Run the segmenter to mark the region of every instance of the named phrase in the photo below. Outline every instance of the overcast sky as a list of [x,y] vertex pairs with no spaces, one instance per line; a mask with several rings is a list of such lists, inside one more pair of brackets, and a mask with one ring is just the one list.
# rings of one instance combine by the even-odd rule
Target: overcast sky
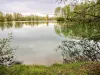
[[53,14],[54,10],[57,6],[60,6],[64,4],[60,4],[55,1],[57,0],[0,0],[0,11],[6,13],[11,13],[15,12],[24,13],[34,13],[49,14]]

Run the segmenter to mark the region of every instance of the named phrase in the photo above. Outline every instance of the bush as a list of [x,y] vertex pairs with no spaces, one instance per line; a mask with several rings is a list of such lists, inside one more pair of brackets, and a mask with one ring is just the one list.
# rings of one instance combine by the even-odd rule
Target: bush
[[77,62],[92,61],[100,61],[100,55],[99,57],[100,53],[100,42],[86,39],[81,39],[83,40],[75,41],[64,41],[63,40],[62,45],[59,45],[56,50],[57,52],[57,50],[61,50],[62,52],[63,59],[65,63],[73,62]]
[[9,34],[9,37],[7,38],[0,39],[0,65],[7,65],[11,62],[13,61],[13,50],[15,50],[11,47],[10,43],[12,39],[12,34]]

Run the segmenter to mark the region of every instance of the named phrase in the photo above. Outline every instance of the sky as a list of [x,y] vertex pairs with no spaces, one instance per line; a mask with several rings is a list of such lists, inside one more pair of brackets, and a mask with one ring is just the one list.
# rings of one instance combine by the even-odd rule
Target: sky
[[49,14],[47,15],[52,15],[54,12],[55,8],[59,6],[63,6],[64,4],[65,3],[61,4],[60,5],[57,1],[56,3],[56,0],[0,0],[0,11],[4,13],[11,13],[16,12],[21,13],[25,15],[32,14],[45,15]]

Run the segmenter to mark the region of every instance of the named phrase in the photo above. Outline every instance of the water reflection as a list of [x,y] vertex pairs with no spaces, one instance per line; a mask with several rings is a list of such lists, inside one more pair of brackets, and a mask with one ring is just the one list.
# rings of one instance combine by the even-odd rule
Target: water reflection
[[18,22],[0,22],[0,28],[2,31],[6,29],[13,28],[22,28],[24,25],[34,27],[34,26],[38,26],[40,24],[44,24],[48,25],[50,23],[48,22],[32,22],[26,21],[20,22],[22,21]]
[[[55,27],[54,26],[56,34],[59,34],[57,35],[65,37],[69,38],[67,37],[71,38],[70,40],[62,41],[62,44],[57,46],[57,49],[55,50],[59,50],[63,51],[61,52],[63,57],[64,63],[80,61],[100,61],[100,22],[93,23],[95,22],[87,23],[79,23],[71,22],[63,23],[62,22],[58,23]],[[75,40],[72,40],[73,39]]]
[[14,38],[12,42],[12,46],[15,48],[18,47],[18,48],[15,52],[15,54],[16,60],[21,61],[23,61],[24,64],[35,64],[50,65],[54,63],[61,62],[62,62],[62,59],[60,51],[59,53],[58,53],[53,50],[58,45],[62,42],[61,41],[65,40],[66,38],[58,36],[59,35],[56,35],[54,28],[55,23],[51,23],[37,22],[39,23],[35,22],[9,22],[10,26],[8,27],[7,23],[3,23],[3,27],[1,23],[0,25],[1,26],[0,28],[2,27],[2,29],[0,29],[0,33],[0,37],[6,37],[9,35],[7,34],[12,32]]
[[[13,41],[12,46],[14,47],[19,46],[19,48],[15,51],[16,59],[17,60],[22,61],[26,64],[37,64],[48,65],[59,62],[62,62],[62,59],[61,52],[55,52],[53,49],[60,45],[63,40],[72,41],[77,39],[86,38],[95,39],[93,36],[97,36],[100,35],[100,27],[99,23],[81,24],[80,22],[79,24],[77,23],[60,23],[38,22],[6,22],[8,23],[4,22],[6,23],[0,23],[0,37],[4,37],[8,35],[8,33],[10,33],[12,32],[14,38]],[[98,37],[97,39],[100,38]]]
[[[68,37],[72,38],[70,37],[75,38],[88,38],[97,36],[100,36],[100,23],[93,23],[95,22],[91,23],[77,23],[73,22],[69,23],[70,22],[66,23],[58,23],[55,27],[55,31],[58,35]],[[100,39],[99,37],[98,38]],[[94,37],[94,39],[95,39],[95,38]],[[96,39],[97,39],[97,38],[96,37]]]
[[3,32],[4,29],[12,28],[13,26],[14,25],[10,22],[4,23],[0,22],[0,28]]

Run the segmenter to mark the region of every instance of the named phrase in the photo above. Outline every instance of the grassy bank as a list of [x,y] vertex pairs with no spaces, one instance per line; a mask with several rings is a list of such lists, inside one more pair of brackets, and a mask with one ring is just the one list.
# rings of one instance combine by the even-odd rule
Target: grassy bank
[[63,64],[54,64],[50,66],[44,66],[40,65],[42,66],[34,65],[16,65],[9,67],[0,67],[0,75],[100,75],[99,72],[100,74],[100,63],[94,62],[76,62],[78,63]]

